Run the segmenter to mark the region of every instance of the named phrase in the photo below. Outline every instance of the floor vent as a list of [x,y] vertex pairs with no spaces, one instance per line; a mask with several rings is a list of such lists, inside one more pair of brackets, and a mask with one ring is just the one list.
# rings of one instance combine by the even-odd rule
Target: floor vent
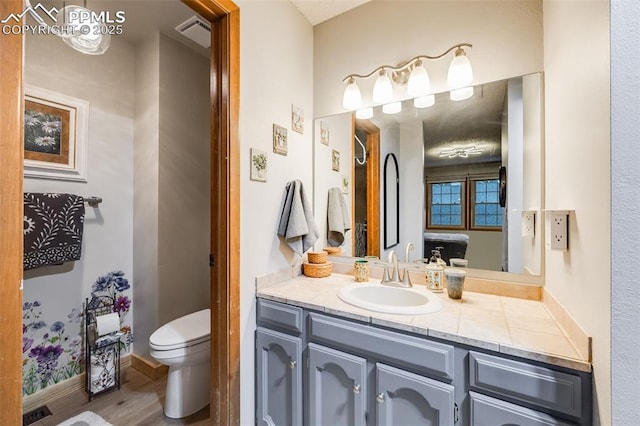
[[37,408],[23,415],[23,426],[28,426],[39,421],[48,416],[52,415],[51,411],[50,411],[46,405]]

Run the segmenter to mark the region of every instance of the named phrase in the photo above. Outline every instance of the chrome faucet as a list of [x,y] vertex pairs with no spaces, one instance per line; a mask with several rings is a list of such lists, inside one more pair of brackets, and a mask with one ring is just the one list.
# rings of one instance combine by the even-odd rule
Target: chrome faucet
[[392,282],[400,282],[398,265],[398,261],[397,256],[395,252],[395,250],[391,250],[388,255],[388,260],[387,258],[388,263],[392,263],[393,267],[391,279]]

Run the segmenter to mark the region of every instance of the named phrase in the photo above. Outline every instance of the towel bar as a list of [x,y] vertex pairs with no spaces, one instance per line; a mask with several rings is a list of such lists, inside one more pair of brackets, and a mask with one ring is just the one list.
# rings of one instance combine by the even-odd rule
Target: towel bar
[[84,201],[90,205],[88,206],[94,207],[98,207],[99,204],[103,201],[101,197],[97,197],[93,196],[91,197],[85,198]]

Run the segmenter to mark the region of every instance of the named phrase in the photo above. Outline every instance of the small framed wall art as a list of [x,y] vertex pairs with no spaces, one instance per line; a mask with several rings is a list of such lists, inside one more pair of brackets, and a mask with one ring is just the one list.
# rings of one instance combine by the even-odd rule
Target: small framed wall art
[[87,155],[89,102],[48,90],[25,84],[24,145],[24,177],[31,177],[60,180],[87,181]]
[[340,171],[340,154],[337,150],[332,150],[332,160],[331,162],[333,171]]
[[329,144],[329,139],[330,133],[328,123],[321,121],[320,124],[320,137],[321,143],[328,146]]
[[304,110],[299,107],[295,105],[292,105],[291,124],[292,130],[293,130],[299,133],[304,133]]
[[267,182],[267,164],[268,158],[266,152],[253,148],[250,149],[251,165],[250,180],[262,182]]
[[288,149],[288,145],[287,128],[283,127],[273,123],[273,152],[279,154],[283,155],[287,155]]

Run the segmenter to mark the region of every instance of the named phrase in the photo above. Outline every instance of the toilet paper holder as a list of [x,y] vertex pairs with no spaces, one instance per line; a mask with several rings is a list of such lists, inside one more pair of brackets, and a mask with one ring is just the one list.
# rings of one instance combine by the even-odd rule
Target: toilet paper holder
[[108,296],[93,296],[90,300],[86,298],[84,311],[85,327],[85,355],[86,389],[90,401],[94,397],[115,389],[120,389],[121,382],[120,375],[120,351],[121,345],[118,313],[116,312],[114,300]]

